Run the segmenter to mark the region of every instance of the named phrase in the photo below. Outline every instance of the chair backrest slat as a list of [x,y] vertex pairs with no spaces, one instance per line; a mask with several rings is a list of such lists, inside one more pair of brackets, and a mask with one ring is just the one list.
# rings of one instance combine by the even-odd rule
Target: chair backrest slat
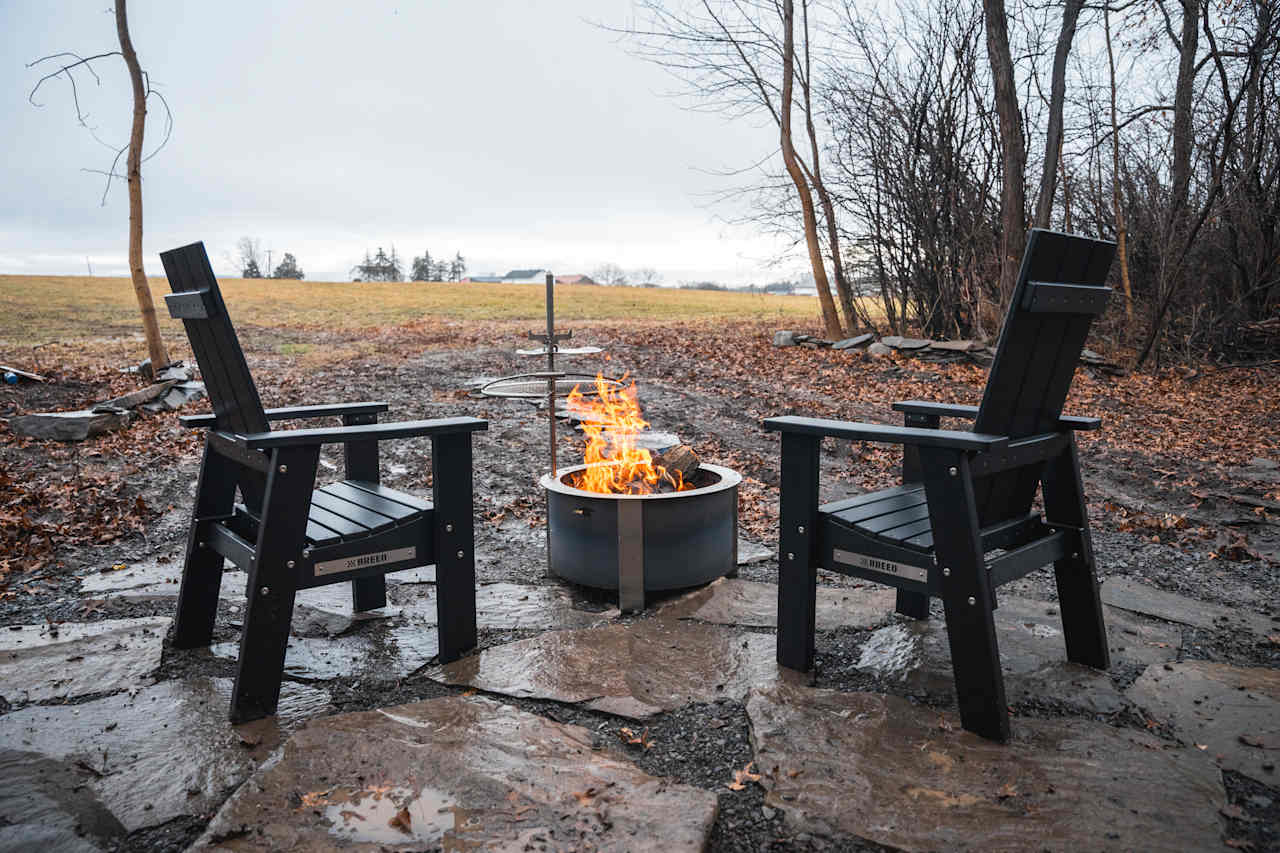
[[224,303],[203,243],[198,242],[161,253],[161,259],[172,290],[184,296],[170,304],[171,313],[181,317],[212,403],[217,428],[239,433],[267,432],[268,422],[261,401]]
[[[1020,438],[1053,431],[1061,414],[1078,360],[1093,320],[1107,298],[1106,280],[1115,250],[1115,243],[1038,229],[1032,229],[974,428],[979,432]],[[1012,469],[975,482],[980,522],[985,525],[1029,512],[1043,465],[1020,469]],[[1059,299],[1070,299],[1070,306],[1052,304]]]

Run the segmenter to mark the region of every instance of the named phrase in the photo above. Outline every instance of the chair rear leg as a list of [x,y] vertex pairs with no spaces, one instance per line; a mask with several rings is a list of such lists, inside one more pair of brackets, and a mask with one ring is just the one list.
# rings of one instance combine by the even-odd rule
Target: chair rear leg
[[354,612],[362,612],[381,608],[387,606],[385,575],[376,575],[371,577],[360,578],[351,582],[353,608]]
[[929,595],[902,589],[898,589],[896,593],[896,612],[913,619],[922,620],[929,618]]
[[1104,670],[1109,667],[1109,651],[1101,602],[1077,452],[1073,439],[1066,452],[1046,464],[1042,479],[1043,492],[1047,523],[1074,528],[1078,531],[1076,547],[1069,556],[1055,562],[1055,577],[1063,623],[1068,660]]
[[438,616],[439,662],[451,663],[476,646],[478,639],[475,596],[474,533],[471,433],[436,435],[432,442],[432,459],[437,602]]
[[777,662],[781,665],[804,673],[813,668],[815,656],[816,594],[815,542],[817,538],[820,437],[783,432],[781,439],[781,458]]
[[232,697],[231,721],[239,723],[276,713],[298,579],[296,564],[305,545],[305,532],[319,453],[318,447],[279,448],[272,455],[254,561],[249,571],[245,624],[241,640],[237,674]]
[[994,597],[984,562],[976,505],[967,455],[941,449],[921,448],[929,511],[943,590],[943,601],[958,703],[964,729],[993,740],[1006,741],[1010,735],[1007,702],[994,622]]
[[204,541],[207,531],[200,519],[228,515],[234,508],[236,481],[236,467],[234,463],[212,451],[206,442],[199,478],[188,539],[175,621],[173,644],[175,648],[191,648],[209,645],[212,638],[224,561],[222,555],[207,547]]

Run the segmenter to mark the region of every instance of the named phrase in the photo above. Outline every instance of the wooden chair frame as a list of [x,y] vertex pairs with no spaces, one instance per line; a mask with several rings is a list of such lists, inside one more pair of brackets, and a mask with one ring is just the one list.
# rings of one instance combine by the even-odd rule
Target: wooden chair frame
[[[1061,408],[1091,320],[1104,306],[1111,289],[1102,286],[1112,259],[1113,243],[1033,230],[981,408],[916,401],[896,403],[906,422],[900,427],[788,416],[766,419],[766,429],[781,432],[781,483],[777,662],[805,672],[814,666],[817,566],[896,587],[899,613],[918,619],[928,618],[930,597],[942,599],[963,727],[991,739],[1007,740],[1010,730],[995,629],[996,587],[1053,563],[1068,659],[1103,670],[1110,662],[1074,432],[1101,428],[1097,418],[1063,417]],[[903,486],[819,506],[819,453],[823,437],[904,445]],[[976,418],[982,431],[940,430],[941,417]],[[1037,485],[1043,494],[1043,516],[1031,507]],[[898,541],[878,532],[892,528],[902,533]],[[1035,280],[1047,272],[1060,277],[1050,283]]]
[[[487,429],[485,420],[462,417],[380,424],[376,419],[390,407],[382,401],[263,409],[201,242],[162,253],[161,257],[174,293],[165,297],[172,315],[183,320],[214,407],[213,414],[181,417],[183,425],[207,430],[175,621],[173,646],[186,649],[211,643],[225,558],[248,573],[246,609],[230,715],[237,723],[273,714],[277,707],[295,596],[300,589],[350,581],[356,612],[386,606],[385,573],[435,563],[440,661],[451,662],[476,645],[471,432]],[[432,503],[380,486],[378,442],[418,436],[432,438]],[[347,481],[318,489],[315,477],[323,444],[343,443]],[[340,416],[342,427],[273,431],[269,421]],[[320,504],[346,506],[340,515]]]

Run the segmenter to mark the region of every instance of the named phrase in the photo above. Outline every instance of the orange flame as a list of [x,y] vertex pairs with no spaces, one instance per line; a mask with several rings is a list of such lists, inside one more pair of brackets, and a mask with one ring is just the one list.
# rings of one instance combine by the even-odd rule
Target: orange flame
[[685,484],[679,471],[669,472],[664,466],[654,464],[651,452],[647,448],[636,448],[636,436],[650,425],[641,415],[635,383],[619,389],[599,372],[595,379],[595,396],[584,395],[576,385],[567,398],[568,408],[582,419],[587,441],[584,457],[588,467],[576,475],[572,484],[576,488],[603,494],[651,494],[664,480],[680,492],[694,487]]

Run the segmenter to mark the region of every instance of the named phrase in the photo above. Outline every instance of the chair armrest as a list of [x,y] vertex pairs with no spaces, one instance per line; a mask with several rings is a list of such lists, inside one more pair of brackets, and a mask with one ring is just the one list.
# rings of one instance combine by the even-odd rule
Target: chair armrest
[[[933,415],[943,417],[976,418],[980,407],[971,405],[940,403],[925,401],[911,400],[892,403],[892,410],[910,414]],[[1068,416],[1064,415],[1058,419],[1057,429],[1071,431],[1091,431],[1101,429],[1102,420],[1098,417]]]
[[866,441],[978,451],[1002,448],[1010,442],[1009,437],[981,434],[972,432],[880,425],[788,416],[765,419],[764,425],[767,430]]
[[347,426],[328,428],[279,431],[233,436],[236,442],[249,449],[267,449],[281,447],[342,443],[363,440],[381,441],[390,439],[487,430],[487,421],[469,416],[427,420]]
[[[266,409],[265,413],[268,420],[298,419],[361,414],[374,414],[389,411],[389,403],[379,401],[296,406]],[[213,414],[179,416],[179,420],[185,426],[191,428],[213,428],[217,417]]]

